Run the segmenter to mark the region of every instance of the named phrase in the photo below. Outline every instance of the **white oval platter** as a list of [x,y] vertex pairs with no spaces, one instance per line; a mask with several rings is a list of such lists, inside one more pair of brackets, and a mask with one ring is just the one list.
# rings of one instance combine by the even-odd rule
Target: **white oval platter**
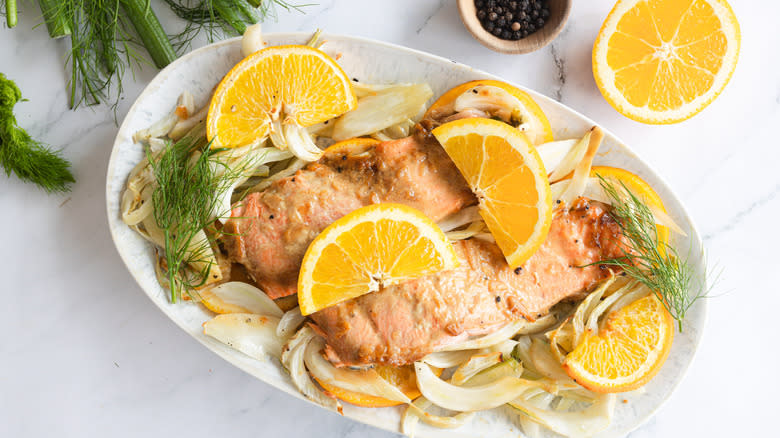
[[[162,70],[149,84],[130,109],[118,132],[108,166],[106,189],[108,218],[111,234],[122,259],[141,288],[158,307],[182,329],[227,361],[270,385],[303,399],[276,359],[257,361],[203,334],[201,324],[213,316],[201,306],[191,303],[171,304],[166,293],[159,285],[154,274],[153,248],[121,221],[119,208],[121,195],[129,172],[143,157],[142,147],[131,140],[133,133],[152,124],[170,111],[180,93],[187,90],[193,94],[199,107],[206,104],[213,89],[223,76],[241,59],[240,39],[236,38],[207,46],[189,53]],[[492,75],[440,57],[398,46],[367,39],[336,35],[325,35],[324,51],[335,56],[348,75],[366,83],[428,82],[434,91],[434,98],[456,85],[474,79],[501,79]],[[669,396],[684,376],[697,348],[706,317],[706,300],[700,300],[689,312],[682,332],[676,332],[671,355],[660,373],[640,392],[619,395],[613,423],[600,437],[622,437],[649,419]],[[607,132],[595,164],[621,167],[636,173],[651,184],[661,196],[671,216],[687,232],[687,236],[674,242],[682,253],[690,252],[695,275],[702,279],[705,270],[700,237],[680,202],[659,175],[611,133]],[[421,427],[415,435],[423,437],[453,436],[514,437],[523,435],[509,408],[479,413],[470,424],[454,431]],[[571,109],[532,90],[526,90],[540,105],[550,120],[556,140],[578,137],[596,123]],[[358,421],[391,431],[399,432],[401,408],[367,409],[345,404],[344,415]],[[278,33],[263,35],[267,44],[304,44],[311,35],[307,33]]]

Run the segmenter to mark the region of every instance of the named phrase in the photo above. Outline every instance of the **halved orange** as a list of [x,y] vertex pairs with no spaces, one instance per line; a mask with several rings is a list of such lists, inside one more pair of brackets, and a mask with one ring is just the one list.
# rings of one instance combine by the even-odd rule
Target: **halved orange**
[[543,243],[551,225],[552,211],[551,193],[546,170],[540,157],[525,135],[506,123],[482,118],[472,118],[453,121],[442,125],[432,131],[478,198],[481,215],[511,267],[518,267],[528,259]]
[[[665,207],[660,197],[649,184],[636,175],[624,169],[606,166],[594,166],[591,170],[590,176],[595,177],[600,176],[617,187],[622,183],[630,192],[644,202],[647,206],[652,206],[666,213]],[[670,230],[665,226],[661,225],[657,225],[657,232],[658,240],[661,245],[668,241]]]
[[740,28],[733,11],[725,0],[619,0],[610,13],[595,40],[592,57],[593,72],[598,86],[606,100],[620,113],[637,121],[654,124],[666,124],[679,122],[696,114],[714,100],[727,84],[736,66],[740,47]]
[[298,290],[298,301],[302,315],[308,315],[331,305],[378,290],[382,287],[441,271],[457,267],[459,263],[453,247],[440,228],[420,211],[400,204],[384,203],[360,208],[331,224],[311,243],[304,257],[299,275]]
[[505,92],[517,100],[518,110],[522,120],[521,128],[533,145],[553,141],[553,136],[551,126],[543,111],[530,95],[514,86],[504,82],[493,80],[484,79],[467,82],[450,89],[435,101],[426,112],[423,118],[431,118],[439,120],[444,117],[454,114],[455,110],[454,105],[457,98],[467,93],[479,94],[489,92],[489,87],[495,87]]
[[[421,394],[417,386],[415,370],[412,365],[408,365],[400,367],[396,367],[384,365],[377,365],[374,368],[377,373],[388,382],[397,387],[408,397],[413,400],[420,396]],[[339,399],[355,405],[366,407],[386,407],[399,405],[403,403],[371,395],[349,391],[317,380],[318,383],[326,390]],[[443,369],[434,369],[438,376],[442,373]]]
[[210,103],[207,119],[207,137],[220,147],[236,147],[250,144],[266,137],[270,133],[272,121],[305,127],[328,120],[354,108],[357,101],[347,76],[334,59],[319,50],[308,46],[288,45],[269,47],[254,53],[240,62],[225,76],[217,87]]
[[674,325],[672,317],[661,302],[654,294],[650,294],[609,315],[599,333],[586,333],[584,340],[571,351],[564,359],[563,366],[567,373],[581,385],[590,390],[601,393],[630,391],[642,386],[657,374],[669,353],[673,340]]

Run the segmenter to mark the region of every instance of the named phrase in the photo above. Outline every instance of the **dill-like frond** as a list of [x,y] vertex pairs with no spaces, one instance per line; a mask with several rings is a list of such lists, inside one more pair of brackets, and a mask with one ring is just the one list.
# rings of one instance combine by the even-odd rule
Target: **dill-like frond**
[[677,322],[680,330],[687,311],[699,299],[708,295],[704,280],[694,277],[694,272],[687,259],[680,256],[675,248],[668,243],[659,240],[654,216],[649,208],[621,182],[621,187],[617,187],[598,174],[601,186],[612,202],[612,209],[610,213],[616,220],[624,237],[629,241],[630,248],[623,251],[624,257],[608,260],[604,260],[597,263],[619,266],[626,274],[642,283],[652,290]]
[[[189,293],[205,284],[213,264],[210,258],[212,241],[204,231],[214,225],[216,219],[230,212],[220,212],[215,216],[220,194],[230,189],[233,183],[244,175],[247,169],[254,163],[254,159],[246,159],[237,165],[229,166],[218,157],[220,150],[212,149],[205,139],[205,129],[202,123],[178,142],[170,142],[155,158],[148,149],[147,154],[157,185],[152,195],[155,220],[164,233],[164,255],[172,302],[178,301],[182,291]],[[203,266],[196,272],[192,271],[194,266]]]
[[75,180],[70,168],[70,163],[64,159],[59,151],[49,149],[42,143],[34,139],[24,130],[18,126],[13,110],[16,103],[22,99],[21,92],[14,82],[8,79],[0,72],[0,163],[9,177],[13,172],[20,180],[35,183],[48,193],[65,192],[70,191],[70,186]]

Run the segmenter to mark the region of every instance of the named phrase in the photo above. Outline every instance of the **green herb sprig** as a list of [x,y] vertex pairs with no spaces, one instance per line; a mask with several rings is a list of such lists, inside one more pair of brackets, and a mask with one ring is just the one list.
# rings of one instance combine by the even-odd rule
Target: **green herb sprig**
[[[230,212],[215,212],[219,204],[220,195],[231,187],[255,161],[247,158],[237,165],[230,166],[220,159],[219,155],[223,150],[210,148],[210,144],[205,139],[205,126],[202,122],[187,135],[175,143],[170,142],[155,158],[149,149],[147,154],[157,185],[152,195],[155,221],[164,234],[164,255],[172,302],[177,302],[183,292],[189,293],[207,282],[214,260],[210,258],[212,241],[201,232],[214,226],[216,219]],[[193,272],[196,266],[201,267]]]
[[687,258],[681,257],[673,246],[659,239],[654,216],[650,208],[621,182],[619,187],[598,174],[602,189],[610,199],[613,208],[610,213],[619,225],[622,234],[628,241],[631,249],[625,249],[623,257],[597,262],[602,264],[619,266],[629,276],[637,280],[649,288],[655,294],[678,323],[679,330],[682,331],[682,323],[688,310],[698,300],[707,296],[707,291],[703,280],[696,278]]
[[36,184],[48,193],[63,192],[70,192],[70,184],[76,182],[71,170],[71,164],[61,156],[60,152],[49,149],[42,143],[34,139],[24,130],[18,126],[13,110],[14,106],[22,99],[21,91],[14,82],[7,78],[4,74],[0,73],[0,163],[9,177],[13,172],[20,180],[31,182]]

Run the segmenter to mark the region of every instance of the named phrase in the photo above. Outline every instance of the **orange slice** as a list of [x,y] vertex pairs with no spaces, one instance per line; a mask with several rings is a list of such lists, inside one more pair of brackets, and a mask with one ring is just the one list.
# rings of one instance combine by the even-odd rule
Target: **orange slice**
[[564,368],[570,376],[587,389],[597,392],[621,392],[630,391],[643,385],[657,374],[667,357],[673,341],[673,318],[655,295],[651,294],[609,315],[599,333],[586,333],[584,340],[567,355],[563,363]]
[[307,315],[340,302],[378,290],[382,287],[441,271],[457,267],[459,263],[453,248],[448,239],[437,225],[418,210],[399,204],[383,203],[361,208],[341,218],[329,226],[311,243],[304,257],[299,275],[298,298],[301,314]]
[[[395,367],[383,365],[378,365],[373,368],[379,375],[393,385],[397,387],[408,397],[413,400],[417,398],[421,395],[416,382],[416,375],[413,366],[409,365],[401,367]],[[371,395],[349,391],[317,380],[318,383],[326,390],[339,399],[355,405],[366,407],[386,407],[399,405],[403,403]],[[438,376],[442,373],[443,369],[434,369]]]
[[271,133],[272,123],[305,127],[328,120],[356,107],[356,99],[347,76],[336,62],[322,51],[308,46],[289,45],[269,47],[254,53],[237,64],[223,79],[217,87],[210,103],[207,119],[207,137],[220,147],[235,147],[247,145],[262,139]]
[[340,154],[355,155],[364,152],[372,146],[381,142],[373,138],[357,137],[340,141],[333,144],[326,149],[324,153],[327,154]]
[[[596,177],[599,175],[617,187],[622,183],[629,191],[643,201],[646,205],[655,207],[665,213],[666,209],[660,197],[649,184],[636,175],[628,171],[623,169],[605,166],[594,166],[591,170],[590,177]],[[661,225],[657,225],[657,230],[658,240],[662,247],[668,241],[670,232],[668,228]]]
[[675,123],[692,117],[714,100],[727,84],[736,66],[740,47],[740,28],[733,11],[725,0],[622,0],[617,2],[604,23],[595,42],[592,55],[593,72],[598,86],[606,100],[620,113],[636,121],[654,124]]
[[[467,82],[452,88],[436,100],[426,112],[423,118],[428,118],[439,120],[456,112],[455,103],[457,99],[467,93],[479,95],[484,103],[492,95],[502,102],[507,102],[506,96],[510,96],[515,99],[514,105],[520,129],[526,134],[531,142],[535,145],[547,142],[553,141],[553,136],[550,124],[544,113],[537,103],[525,92],[505,82],[484,79]],[[495,88],[504,92],[497,95]],[[490,110],[495,111],[495,107]]]
[[479,200],[480,212],[511,267],[518,267],[532,255],[544,241],[549,230],[552,213],[551,193],[546,171],[540,157],[525,135],[508,124],[493,120],[480,118],[472,118],[449,122],[434,129],[433,133],[460,171]]

